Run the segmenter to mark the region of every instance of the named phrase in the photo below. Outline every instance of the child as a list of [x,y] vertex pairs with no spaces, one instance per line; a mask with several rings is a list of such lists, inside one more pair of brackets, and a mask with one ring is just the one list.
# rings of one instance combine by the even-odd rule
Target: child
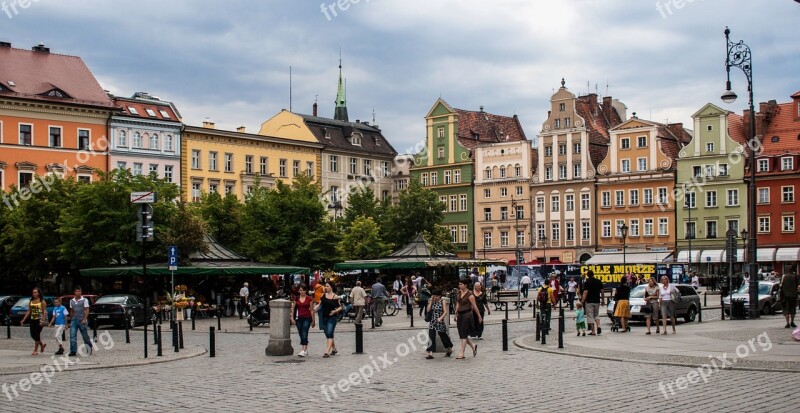
[[572,318],[576,320],[576,326],[577,336],[586,335],[586,330],[585,313],[581,302],[577,302],[576,307],[575,317]]
[[69,313],[67,309],[61,304],[61,298],[55,298],[55,306],[49,326],[51,328],[54,322],[56,326],[55,336],[54,336],[59,346],[59,348],[55,355],[60,355],[64,354],[64,350],[62,336],[66,326],[66,319]]

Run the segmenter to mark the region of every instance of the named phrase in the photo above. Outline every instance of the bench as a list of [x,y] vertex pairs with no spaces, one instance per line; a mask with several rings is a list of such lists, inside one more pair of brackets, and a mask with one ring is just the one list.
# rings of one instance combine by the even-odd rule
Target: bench
[[520,292],[516,290],[501,290],[496,293],[491,302],[495,305],[495,311],[500,311],[504,305],[511,303],[515,305],[515,309],[522,309],[529,300],[529,299],[524,298]]

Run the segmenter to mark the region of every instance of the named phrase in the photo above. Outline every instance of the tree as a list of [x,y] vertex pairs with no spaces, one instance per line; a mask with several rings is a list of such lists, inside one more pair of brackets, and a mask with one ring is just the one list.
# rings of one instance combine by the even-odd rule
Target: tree
[[457,250],[454,244],[453,244],[451,236],[445,227],[438,225],[431,230],[427,230],[422,233],[424,239],[431,249],[434,254],[445,253],[453,253]]
[[167,229],[162,236],[164,243],[169,246],[178,246],[179,261],[183,265],[189,264],[189,258],[194,252],[209,253],[209,247],[205,240],[206,230],[205,224],[200,216],[182,202],[177,205],[177,211],[172,218]]
[[418,181],[411,180],[409,186],[399,194],[399,200],[397,204],[389,207],[383,224],[384,235],[383,239],[396,245],[403,245],[411,241],[416,235],[424,232],[435,233],[436,229],[444,220],[444,206],[439,200],[437,195],[434,191],[423,188]]
[[380,229],[375,221],[370,217],[360,216],[355,219],[350,227],[345,232],[341,240],[337,245],[338,253],[345,259],[373,259],[382,257],[388,255],[391,251],[391,247],[382,241],[380,234]]
[[203,195],[198,207],[200,214],[207,226],[207,230],[209,235],[222,245],[237,251],[239,251],[242,240],[242,215],[243,205],[234,194],[228,194],[223,198],[219,193],[214,192],[210,194]]
[[348,200],[348,205],[344,212],[342,223],[344,228],[350,227],[357,217],[366,217],[373,218],[374,222],[379,222],[379,205],[374,192],[370,187],[364,187],[349,195]]

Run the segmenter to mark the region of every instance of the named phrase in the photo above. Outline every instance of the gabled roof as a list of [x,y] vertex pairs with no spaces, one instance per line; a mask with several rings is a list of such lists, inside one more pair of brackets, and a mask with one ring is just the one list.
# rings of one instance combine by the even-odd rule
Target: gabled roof
[[437,257],[452,257],[456,254],[441,252],[437,252],[433,251],[423,238],[421,234],[417,234],[411,242],[402,248],[389,255],[389,257],[400,258],[417,258],[424,257],[428,258]]
[[744,119],[741,115],[731,112],[728,116],[728,133],[731,138],[738,143],[745,145],[747,140],[746,134],[744,128]]
[[482,111],[470,111],[459,109],[454,109],[458,116],[458,126],[457,139],[463,146],[471,150],[481,145],[501,142],[520,141],[528,140],[527,139],[517,116],[510,117],[492,114]]
[[[393,157],[398,153],[383,135],[380,129],[366,123],[348,122],[308,115],[296,114],[301,117],[318,142],[325,145],[326,149],[330,148],[352,152]],[[352,145],[350,138],[354,133],[361,136],[360,145]]]
[[[144,119],[149,120],[156,120],[170,122],[181,123],[179,116],[170,103],[150,100],[131,98],[114,97],[113,100],[115,106],[121,110],[120,115],[124,116]],[[150,116],[151,112],[154,116]]]
[[220,244],[213,238],[206,234],[204,238],[205,243],[208,245],[209,249],[208,253],[195,252],[191,254],[190,259],[192,262],[205,261],[223,261],[227,262],[234,261],[248,262],[248,259],[226,248]]
[[[0,47],[0,74],[3,79],[3,85],[0,96],[31,100],[59,103],[95,106],[113,108],[112,102],[80,57],[57,54],[46,51],[25,50],[9,47]],[[62,97],[47,95],[52,91],[59,91],[66,95]]]
[[577,114],[583,118],[586,123],[586,127],[589,139],[590,160],[596,168],[607,155],[610,138],[609,130],[613,127],[622,123],[622,119],[613,106],[607,108],[610,115],[610,119],[606,115],[603,106],[597,99],[597,95],[592,94],[581,96],[576,99],[576,108]]
[[[779,103],[774,109],[765,128],[763,135],[762,143],[764,147],[763,155],[775,155],[789,153],[800,153],[800,117],[797,116],[795,102]],[[800,97],[800,91],[791,97]],[[772,142],[774,137],[778,138],[778,142]]]

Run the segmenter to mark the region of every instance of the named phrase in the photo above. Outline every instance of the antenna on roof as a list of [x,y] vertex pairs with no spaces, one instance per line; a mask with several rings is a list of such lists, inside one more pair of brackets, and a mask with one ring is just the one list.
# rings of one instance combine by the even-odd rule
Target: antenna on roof
[[609,82],[607,78],[606,85],[606,91],[605,96],[609,96]]
[[372,110],[372,121],[373,125],[376,123],[375,110],[373,105]]
[[587,94],[590,94],[590,81],[587,80]]
[[289,111],[292,112],[292,67],[290,64],[289,71]]

